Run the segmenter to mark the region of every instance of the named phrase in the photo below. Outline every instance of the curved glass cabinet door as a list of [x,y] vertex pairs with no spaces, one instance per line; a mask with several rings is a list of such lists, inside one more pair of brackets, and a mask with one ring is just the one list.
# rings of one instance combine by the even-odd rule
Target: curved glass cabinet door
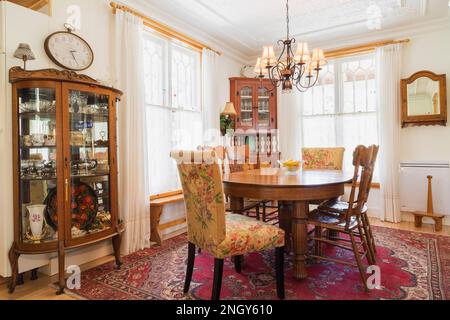
[[17,88],[18,112],[18,174],[19,220],[20,240],[22,244],[31,245],[38,245],[57,241],[57,229],[49,220],[48,201],[52,194],[56,195],[57,179],[57,151],[56,147],[57,133],[56,119],[57,115],[56,106],[56,88]]
[[68,89],[68,122],[69,146],[68,150],[69,156],[70,181],[65,182],[69,183],[70,201],[70,230],[65,230],[71,234],[69,239],[78,240],[85,237],[97,235],[111,230],[112,226],[111,206],[110,179],[110,97],[101,93]]

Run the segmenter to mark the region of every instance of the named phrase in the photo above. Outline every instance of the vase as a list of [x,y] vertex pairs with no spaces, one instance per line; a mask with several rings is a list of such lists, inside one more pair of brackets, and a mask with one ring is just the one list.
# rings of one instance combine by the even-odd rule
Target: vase
[[29,220],[30,224],[31,232],[34,238],[39,239],[40,239],[43,231],[44,217],[44,211],[46,207],[46,205],[31,205],[33,206],[28,206],[27,209],[29,213]]

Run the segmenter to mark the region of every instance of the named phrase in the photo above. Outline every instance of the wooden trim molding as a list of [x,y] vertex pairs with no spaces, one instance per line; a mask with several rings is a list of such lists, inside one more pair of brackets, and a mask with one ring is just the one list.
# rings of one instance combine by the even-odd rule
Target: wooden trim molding
[[52,69],[31,70],[24,70],[23,68],[15,66],[17,67],[12,67],[9,71],[9,80],[12,84],[20,81],[31,80],[39,80],[62,81],[68,81],[76,83],[89,85],[107,89],[111,90],[119,95],[123,94],[120,90],[102,85],[97,81],[89,76],[77,73],[73,71]]
[[374,52],[376,48],[388,45],[400,43],[408,43],[411,41],[408,39],[404,39],[400,40],[389,40],[369,43],[361,45],[331,50],[325,52],[325,57],[328,59],[338,58],[348,56],[354,55]]
[[110,5],[113,10],[114,15],[118,9],[123,11],[128,12],[139,17],[143,19],[144,25],[167,37],[178,40],[200,51],[204,49],[208,49],[215,52],[219,55],[223,54],[222,53],[213,49],[206,45],[168,26],[148,17],[145,15],[127,6],[119,4],[115,2],[111,2]]

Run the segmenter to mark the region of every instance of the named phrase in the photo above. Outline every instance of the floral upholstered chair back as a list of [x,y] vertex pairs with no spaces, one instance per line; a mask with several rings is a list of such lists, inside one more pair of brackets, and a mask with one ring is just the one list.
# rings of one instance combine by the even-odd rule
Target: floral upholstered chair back
[[343,160],[344,156],[345,148],[303,148],[302,151],[303,169],[330,170],[343,170]]
[[203,249],[213,248],[222,242],[225,238],[225,211],[223,191],[221,176],[221,168],[218,162],[217,156],[214,150],[206,151],[175,151],[171,153],[171,157],[176,160],[183,190],[187,215],[188,237],[188,241]]

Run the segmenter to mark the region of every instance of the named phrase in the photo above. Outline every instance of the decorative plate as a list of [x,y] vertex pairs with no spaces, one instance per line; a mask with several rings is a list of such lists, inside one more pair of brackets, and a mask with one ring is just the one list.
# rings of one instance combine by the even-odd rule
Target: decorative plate
[[[98,200],[94,190],[88,185],[82,182],[78,182],[72,185],[71,204],[71,208],[72,226],[82,230],[89,230],[96,218],[98,211]],[[45,213],[45,216],[48,224],[56,231],[58,223],[57,195],[56,188],[52,188],[49,193],[44,202],[47,206]]]

